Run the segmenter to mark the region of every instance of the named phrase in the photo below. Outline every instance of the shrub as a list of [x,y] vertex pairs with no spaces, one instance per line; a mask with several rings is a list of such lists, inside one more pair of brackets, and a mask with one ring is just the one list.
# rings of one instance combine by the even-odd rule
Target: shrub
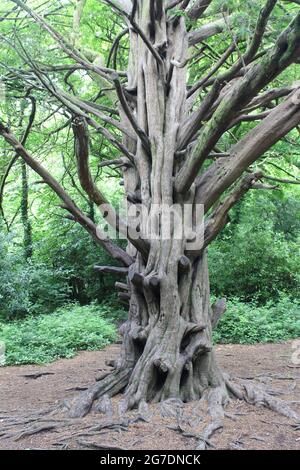
[[253,303],[244,303],[237,299],[229,300],[227,310],[214,333],[214,341],[222,343],[232,343],[251,344],[259,342],[274,342],[300,337],[300,304],[281,294],[279,301],[275,303],[268,302],[265,306],[259,306]]
[[6,348],[6,365],[19,364],[47,363],[59,358],[74,356],[78,350],[97,350],[102,348],[116,340],[116,330],[114,325],[108,318],[113,315],[108,306],[104,306],[92,305],[83,307],[76,305],[71,305],[62,308],[51,314],[35,316],[29,316],[22,320],[18,320],[8,323],[0,323],[0,340],[5,342]]
[[0,303],[0,319],[9,319],[23,316],[27,313],[30,302],[27,287],[27,276],[22,263],[22,255],[16,250],[12,252],[9,249],[9,244],[12,243],[12,237],[9,237],[0,232]]
[[69,302],[70,298],[70,292],[71,288],[68,284],[69,271],[66,269],[53,267],[51,268],[44,264],[40,263],[24,266],[27,274],[27,286],[29,299],[30,303],[27,311],[32,314],[40,314],[51,313]]
[[218,296],[223,295],[237,297],[248,302],[255,300],[263,304],[271,299],[275,300],[279,298],[281,292],[285,292],[294,297],[299,297],[299,265],[298,261],[299,247],[295,242],[288,242],[281,234],[277,234],[267,227],[246,228],[240,227],[234,236],[228,240],[219,239],[214,242],[209,249],[209,257],[212,291]]

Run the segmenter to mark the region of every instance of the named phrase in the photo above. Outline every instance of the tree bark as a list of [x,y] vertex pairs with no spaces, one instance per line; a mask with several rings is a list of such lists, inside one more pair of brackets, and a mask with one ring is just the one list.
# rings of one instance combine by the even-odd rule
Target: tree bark
[[[119,329],[123,339],[120,357],[116,363],[114,372],[101,381],[93,388],[83,394],[71,413],[74,417],[86,414],[94,400],[104,394],[112,395],[122,390],[124,394],[122,405],[123,410],[137,406],[144,401],[159,401],[177,397],[185,401],[199,399],[207,387],[218,387],[225,381],[218,367],[213,349],[212,334],[213,311],[210,305],[209,279],[206,250],[195,257],[185,257],[186,239],[175,238],[174,229],[170,238],[163,238],[164,218],[161,219],[158,239],[150,239],[149,253],[146,258],[129,243],[127,251],[136,260],[128,269],[127,282],[130,295],[128,321]],[[157,9],[153,12],[153,1],[139,2],[134,20],[140,29],[148,34],[148,39],[160,54],[163,62],[158,62],[155,54],[136,30],[131,30],[131,48],[128,72],[128,90],[136,90],[136,107],[133,112],[141,130],[147,133],[151,149],[150,156],[141,139],[136,141],[125,135],[124,144],[136,157],[136,165],[123,170],[125,193],[138,193],[144,208],[149,208],[148,223],[151,218],[151,208],[154,204],[159,207],[177,204],[183,207],[185,203],[194,204],[194,192],[183,197],[173,190],[173,173],[178,164],[175,157],[179,136],[180,123],[185,113],[186,95],[186,67],[173,67],[172,59],[182,62],[187,58],[188,43],[184,20],[181,16],[170,23],[166,21],[165,12]],[[132,124],[128,118],[128,110],[124,110],[121,103],[119,111],[123,126],[132,131]],[[128,199],[128,207],[133,203]]]
[[[158,401],[176,397],[188,401],[200,398],[206,388],[220,386],[223,380],[222,375],[217,365],[213,349],[212,334],[213,311],[210,306],[210,293],[206,251],[183,272],[180,271],[177,257],[172,254],[168,261],[168,274],[160,280],[159,289],[151,286],[151,277],[144,276],[144,269],[138,261],[129,274],[131,290],[131,295],[128,322],[120,329],[124,339],[121,357],[115,367],[122,369],[127,366],[132,370],[124,396],[126,407],[136,406],[142,401]],[[141,275],[142,283],[137,282],[136,272]]]

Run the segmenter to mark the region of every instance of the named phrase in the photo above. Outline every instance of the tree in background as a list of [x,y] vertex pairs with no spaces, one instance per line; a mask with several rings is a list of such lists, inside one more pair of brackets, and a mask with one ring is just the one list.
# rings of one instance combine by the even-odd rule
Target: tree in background
[[[228,222],[228,213],[250,189],[274,189],[277,183],[297,183],[293,175],[283,179],[271,176],[252,166],[272,147],[300,124],[300,84],[287,82],[278,87],[273,84],[287,69],[296,67],[300,57],[300,12],[293,1],[286,18],[294,17],[275,38],[266,28],[277,2],[269,0],[261,7],[250,40],[234,31],[238,7],[214,1],[104,0],[120,29],[114,40],[105,66],[101,54],[96,54],[80,42],[80,25],[87,2],[83,0],[76,1],[72,32],[68,37],[60,33],[47,17],[20,0],[10,0],[14,8],[6,15],[22,14],[22,24],[31,18],[63,52],[61,63],[50,61],[46,64],[31,56],[21,39],[22,30],[14,29],[14,38],[2,38],[9,47],[16,48],[24,66],[17,69],[8,63],[4,82],[9,77],[27,84],[33,94],[44,92],[62,108],[72,126],[78,178],[81,189],[106,217],[109,211],[113,227],[129,239],[126,250],[104,235],[91,217],[82,211],[62,185],[14,134],[2,120],[0,134],[14,150],[56,193],[69,217],[81,225],[121,266],[97,268],[101,271],[126,275],[126,282],[117,284],[122,290],[121,296],[129,301],[128,319],[121,329],[123,340],[121,353],[113,372],[81,395],[71,408],[71,416],[83,416],[89,411],[94,400],[105,394],[112,396],[123,390],[122,411],[147,402],[178,398],[188,402],[207,395],[214,420],[209,432],[219,426],[230,394],[255,403],[260,402],[293,418],[297,415],[259,389],[230,380],[218,367],[212,342],[212,333],[225,309],[225,300],[221,299],[211,306],[206,249]],[[98,144],[95,135],[102,138],[118,151],[119,155],[101,162],[101,167],[120,168],[128,207],[146,208],[147,225],[153,223],[152,207],[161,208],[157,239],[147,238],[139,227],[139,237],[132,237],[133,227],[123,220],[97,185],[91,171],[90,154]],[[200,248],[189,248],[188,236],[177,238],[174,221],[169,239],[163,236],[166,222],[162,208],[175,205],[183,209],[187,204],[193,208],[193,232],[199,233],[197,211],[204,207],[204,240]],[[83,86],[69,81],[71,74],[83,70],[99,91],[94,99],[85,99]],[[226,35],[225,48],[218,54],[206,41],[222,33]],[[119,45],[126,34],[129,38],[129,51]],[[227,135],[234,136],[234,144],[226,148]],[[128,71],[118,69],[126,62]],[[257,125],[241,127],[244,122]],[[107,28],[108,42],[111,31]],[[122,57],[118,63],[118,51]]]

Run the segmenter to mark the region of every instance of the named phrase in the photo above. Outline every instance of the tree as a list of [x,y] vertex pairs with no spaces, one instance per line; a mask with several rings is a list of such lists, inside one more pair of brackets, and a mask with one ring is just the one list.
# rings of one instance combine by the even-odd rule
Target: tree
[[[118,20],[126,24],[113,41],[107,66],[103,65],[102,58],[78,43],[80,23],[86,0],[76,1],[72,34],[67,39],[42,15],[21,0],[10,0],[14,8],[8,15],[19,9],[45,31],[73,62],[61,65],[44,64],[31,57],[21,41],[17,42],[19,54],[25,65],[22,70],[9,67],[7,73],[30,84],[31,90],[44,90],[64,108],[72,125],[79,183],[89,198],[116,229],[129,239],[126,251],[103,234],[95,222],[80,209],[61,185],[25,147],[4,123],[0,123],[0,133],[16,152],[59,196],[70,217],[77,221],[122,266],[97,268],[103,272],[112,272],[126,276],[126,283],[116,283],[123,291],[120,296],[129,300],[128,319],[121,329],[123,340],[121,353],[112,373],[82,394],[71,409],[72,416],[82,416],[88,412],[94,400],[105,394],[112,395],[124,390],[122,405],[123,410],[151,400],[158,401],[177,397],[185,401],[195,400],[207,393],[218,424],[230,393],[253,402],[260,401],[273,408],[280,408],[276,401],[261,392],[232,383],[218,367],[212,341],[212,331],[226,307],[222,298],[211,307],[206,249],[226,224],[229,210],[251,189],[271,189],[275,186],[265,182],[273,179],[261,171],[253,171],[252,165],[270,148],[300,124],[300,92],[298,83],[274,87],[274,80],[289,67],[294,67],[300,60],[300,12],[294,2],[288,13],[295,16],[274,40],[269,38],[267,25],[276,5],[276,0],[267,0],[260,10],[251,40],[245,41],[244,35],[236,35],[233,29],[235,13],[234,8],[228,11],[218,4],[217,18],[205,23],[205,16],[214,3],[208,0],[183,1],[141,0],[104,0]],[[146,208],[146,223],[152,222],[154,205],[161,210],[157,239],[146,238],[140,226],[139,237],[132,236],[131,220],[127,223],[117,214],[95,182],[89,162],[92,133],[100,135],[122,154],[100,165],[121,168],[128,207]],[[204,207],[204,240],[200,247],[189,248],[187,235],[177,239],[174,218],[170,238],[163,237],[165,225],[163,207],[171,207],[175,204],[182,209],[187,205],[193,206],[193,233],[199,233],[197,211]],[[69,93],[61,86],[55,74],[65,74],[65,83],[75,70],[84,70],[102,91],[103,103],[83,98],[70,87]],[[127,72],[117,70],[117,56],[121,39],[128,34],[130,46]],[[222,148],[224,137],[242,123],[259,121],[254,127],[247,127],[227,152]],[[193,84],[189,84],[188,67],[195,59],[209,61],[210,65]],[[229,42],[221,54],[216,54],[205,41],[225,31]],[[285,414],[294,417],[293,413],[285,408]]]

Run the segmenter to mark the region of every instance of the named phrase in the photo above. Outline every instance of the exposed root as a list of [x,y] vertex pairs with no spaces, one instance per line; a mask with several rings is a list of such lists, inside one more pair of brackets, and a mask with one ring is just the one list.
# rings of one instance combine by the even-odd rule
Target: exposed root
[[[126,387],[131,370],[117,370],[91,388],[81,394],[69,407],[66,414],[66,407],[61,404],[39,411],[28,416],[10,416],[5,412],[1,417],[0,439],[12,439],[16,441],[35,435],[48,432],[57,437],[57,442],[50,445],[58,445],[63,449],[78,447],[89,449],[104,449],[127,450],[112,443],[114,432],[120,433],[130,431],[130,426],[140,421],[150,422],[153,415],[159,410],[163,419],[161,424],[187,438],[193,439],[195,450],[202,450],[214,447],[212,439],[215,433],[223,428],[226,416],[236,422],[241,414],[238,410],[233,416],[226,413],[225,409],[231,397],[240,399],[252,405],[263,406],[288,418],[292,423],[278,423],[279,425],[292,426],[295,431],[300,430],[300,416],[283,400],[272,394],[268,393],[268,388],[261,384],[256,384],[251,381],[243,379],[232,380],[226,375],[219,377],[219,385],[205,389],[198,404],[191,415],[185,415],[185,404],[178,398],[170,398],[159,403],[158,408],[152,412],[144,400],[140,400],[138,409],[132,414],[126,415],[120,400],[119,413],[114,408],[110,397]],[[94,400],[100,398],[93,409],[94,413],[88,420],[77,419],[73,416],[83,416],[91,409]],[[239,439],[229,444],[233,449],[245,448],[245,444]],[[263,437],[252,434],[251,439],[263,442]],[[72,419],[68,416],[71,410]],[[97,412],[106,415],[101,417]]]
[[79,446],[85,449],[102,450],[106,450],[125,451],[129,449],[126,449],[126,448],[114,445],[115,444],[105,443],[91,442],[84,440],[80,439],[76,439]]
[[263,390],[261,386],[253,384],[249,381],[242,379],[237,379],[239,383],[235,383],[229,379],[226,379],[226,384],[228,389],[234,397],[243,400],[250,404],[258,406],[263,406],[276,412],[290,419],[299,426],[300,420],[300,415],[293,410],[284,400],[275,397]]
[[213,389],[209,389],[204,397],[208,403],[208,412],[212,420],[204,430],[202,436],[200,436],[195,450],[205,450],[210,443],[209,439],[211,438],[216,431],[223,428],[223,424],[225,415],[224,407],[229,403],[229,396],[224,382],[221,385]]
[[[236,421],[237,417],[229,415],[225,412],[225,408],[230,400],[229,396],[243,400],[250,404],[257,406],[263,406],[290,419],[293,423],[287,424],[296,430],[300,430],[300,416],[283,400],[275,397],[267,392],[260,386],[243,379],[239,379],[235,382],[224,376],[224,383],[217,387],[207,389],[200,401],[200,403],[207,401],[208,405],[207,412],[211,419],[208,425],[206,426],[201,434],[188,431],[183,422],[182,417],[182,409],[177,406],[170,407],[171,403],[163,403],[165,409],[169,410],[168,416],[174,416],[177,411],[177,426],[167,426],[173,430],[180,433],[185,437],[189,437],[197,440],[197,444],[194,450],[204,450],[213,446],[210,440],[217,430],[221,430],[224,425],[224,418],[228,417]],[[231,447],[237,449],[242,449],[241,444],[239,440],[232,443]],[[251,439],[262,440],[264,439],[254,435]],[[174,404],[178,404],[174,399]]]
[[108,417],[112,417],[114,412],[113,413],[113,409],[111,401],[108,395],[106,394],[99,399],[99,400],[95,407],[95,411],[99,412],[106,415]]
[[32,435],[37,434],[42,432],[55,430],[58,426],[58,424],[47,424],[40,426],[31,428],[20,433],[20,434],[15,437],[15,441],[17,441],[21,439]]
[[43,376],[52,375],[54,375],[54,373],[50,372],[36,372],[38,373],[25,374],[22,376],[28,379],[34,379],[34,380],[39,378]]
[[113,372],[107,376],[102,380],[83,392],[70,403],[68,404],[69,412],[70,417],[75,418],[84,417],[90,410],[95,400],[104,395],[111,396],[115,395],[121,391],[125,388],[128,382],[131,373],[131,369],[118,369]]

